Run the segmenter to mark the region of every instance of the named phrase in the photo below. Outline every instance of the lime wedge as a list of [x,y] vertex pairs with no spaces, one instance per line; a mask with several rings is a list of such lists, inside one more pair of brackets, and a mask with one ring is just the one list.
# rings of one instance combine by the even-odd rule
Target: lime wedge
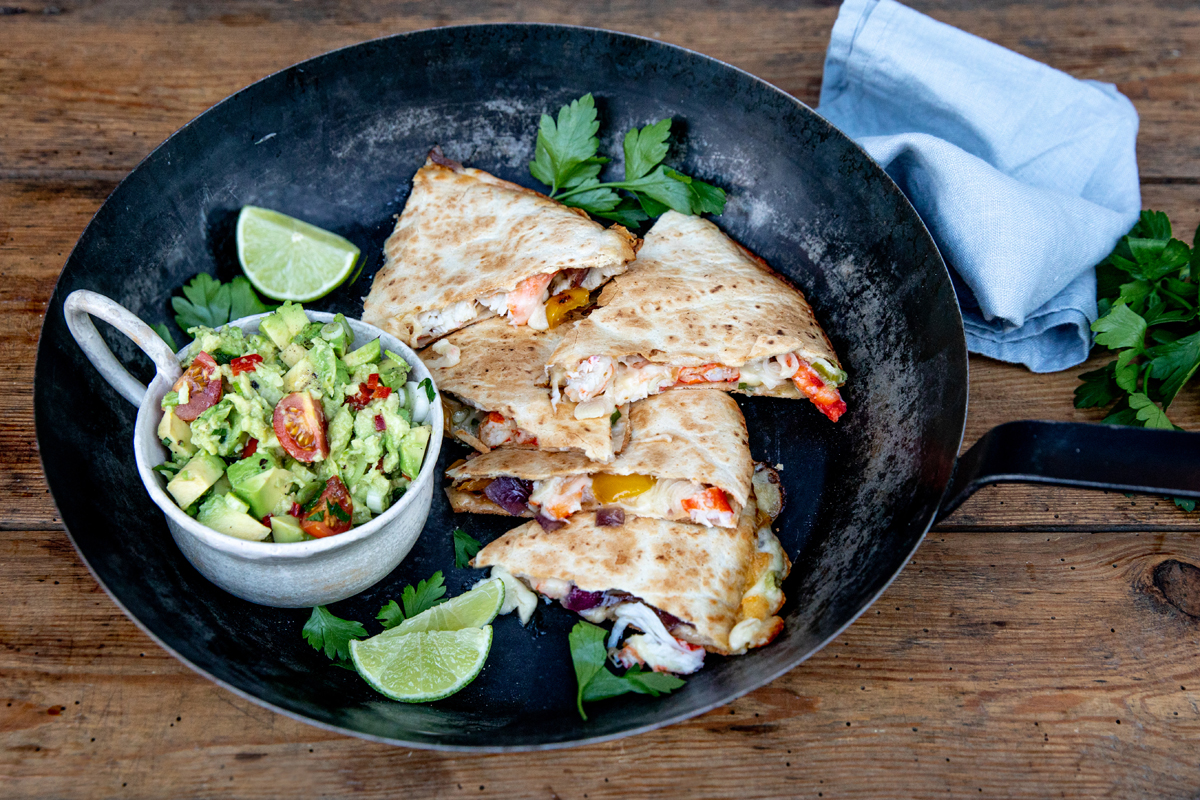
[[425,702],[441,699],[455,693],[471,682],[481,670],[489,653],[492,640],[491,625],[450,631],[425,631],[396,635],[396,628],[365,640],[351,640],[350,653],[356,670],[375,690],[392,699],[404,702]]
[[503,583],[500,579],[494,579],[402,622],[384,635],[396,635],[427,631],[455,631],[468,628],[480,628],[492,622],[502,605],[505,594]]
[[248,279],[260,293],[271,299],[304,302],[323,297],[343,282],[351,273],[360,254],[359,248],[349,241],[335,234],[275,211],[247,205],[241,209],[236,228],[236,241],[239,260]]

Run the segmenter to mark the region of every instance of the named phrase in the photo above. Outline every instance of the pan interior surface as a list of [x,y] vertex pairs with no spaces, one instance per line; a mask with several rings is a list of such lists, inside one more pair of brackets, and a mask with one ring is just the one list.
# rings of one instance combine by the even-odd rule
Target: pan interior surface
[[[219,104],[177,132],[130,174],[99,211],[70,256],[49,306],[38,351],[35,392],[37,435],[49,485],[70,535],[95,576],[140,625],[198,671],[274,709],[352,734],[420,747],[528,750],[605,739],[671,723],[727,702],[795,666],[856,617],[900,570],[930,524],[961,441],[966,402],[966,355],[961,324],[948,275],[930,236],[893,182],[851,142],[804,105],[745,73],[689,51],[623,34],[562,26],[486,25],[409,33],[336,51],[271,76]],[[361,247],[367,262],[360,279],[310,307],[357,317],[413,175],[435,143],[450,157],[538,190],[529,173],[538,117],[589,91],[597,97],[603,153],[619,157],[624,131],[669,116],[675,119],[669,163],[730,193],[719,226],[799,286],[811,302],[851,375],[843,392],[850,410],[835,426],[806,402],[741,398],[755,458],[779,465],[788,499],[777,533],[796,566],[787,582],[786,629],[772,645],[738,658],[712,657],[685,689],[661,698],[629,696],[591,705],[586,724],[576,714],[567,632],[578,618],[557,606],[541,606],[527,630],[512,615],[497,620],[492,655],[478,679],[452,698],[425,706],[385,701],[353,673],[337,668],[300,638],[307,611],[264,608],[243,602],[209,584],[184,560],[137,477],[131,445],[135,410],[104,383],[69,337],[61,310],[66,294],[83,287],[108,295],[151,323],[169,322],[169,297],[198,272],[235,275],[234,220],[245,203],[275,209],[344,235]],[[514,525],[504,518],[453,515],[439,491],[424,532],[410,556],[382,583],[330,610],[372,625],[379,607],[438,569],[453,596],[482,576],[454,566],[451,530],[458,526],[486,543]],[[150,365],[125,339],[104,330],[112,350],[144,381]],[[447,443],[439,469],[464,452]]]

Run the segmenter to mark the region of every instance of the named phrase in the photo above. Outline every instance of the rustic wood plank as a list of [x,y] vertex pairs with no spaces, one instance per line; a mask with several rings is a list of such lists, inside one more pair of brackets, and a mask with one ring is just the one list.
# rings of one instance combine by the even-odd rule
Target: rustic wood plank
[[[764,1],[715,6],[674,3],[615,2],[597,6],[559,1],[535,4],[463,0],[426,6],[397,2],[318,5],[262,2],[143,7],[117,3],[63,5],[58,14],[26,13],[0,16],[0,118],[0,177],[83,175],[109,177],[122,175],[171,132],[215,102],[268,73],[331,49],[387,34],[445,24],[499,21],[557,22],[611,28],[687,46],[749,70],[814,106],[818,100],[824,53],[837,9],[822,1],[784,7]],[[1046,6],[1014,1],[985,5],[953,0],[910,4],[934,17],[1081,77],[1114,82],[1134,101],[1142,117],[1139,158],[1144,176],[1200,179],[1200,141],[1188,134],[1200,127],[1200,53],[1192,45],[1200,20],[1200,9],[1163,0],[1071,2]]]
[[344,738],[266,711],[196,676],[154,645],[104,597],[60,533],[0,532],[0,573],[11,608],[0,623],[0,771],[10,796],[167,796],[185,786],[193,797],[263,797],[302,789],[310,797],[351,790],[364,797],[516,796],[613,798],[678,796],[683,785],[692,796],[818,797],[981,797],[1194,796],[1200,765],[1188,754],[1200,732],[1200,570],[1200,536],[1181,534],[1115,533],[948,533],[931,537],[876,606],[826,649],[785,677],[727,707],[677,726],[609,745],[553,753],[475,757],[402,750]]

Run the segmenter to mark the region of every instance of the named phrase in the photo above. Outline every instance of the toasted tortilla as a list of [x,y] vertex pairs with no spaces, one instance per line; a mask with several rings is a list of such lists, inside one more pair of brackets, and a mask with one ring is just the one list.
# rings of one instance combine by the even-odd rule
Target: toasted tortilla
[[[594,463],[578,452],[557,453],[501,448],[473,458],[447,470],[447,476],[455,482],[507,476],[530,481],[584,474],[648,475],[660,480],[685,480],[722,489],[736,501],[731,506],[736,516],[751,498],[753,467],[745,421],[735,401],[724,393],[715,391],[665,392],[630,405],[629,414],[630,441],[610,463]],[[453,510],[508,514],[486,498],[451,487],[447,491]]]
[[[647,233],[634,265],[603,287],[596,310],[570,330],[548,360],[546,369],[555,385],[563,385],[567,373],[593,354],[618,358],[636,356],[657,363],[678,366],[724,365],[737,368],[756,360],[794,352],[810,364],[821,358],[841,370],[837,355],[803,294],[759,259],[724,234],[713,222],[668,210]],[[760,386],[752,394],[762,396],[803,397],[789,380],[770,390]],[[738,392],[737,383],[696,383],[686,388],[715,388]]]
[[[776,590],[770,603],[758,601],[756,590],[764,573],[773,567],[768,551],[779,546],[768,524],[760,528],[753,502],[745,507],[735,529],[711,528],[684,523],[634,517],[615,527],[597,527],[594,513],[575,514],[563,528],[548,533],[535,522],[526,523],[485,546],[472,561],[473,567],[501,566],[535,588],[540,580],[551,578],[572,583],[582,592],[624,591],[685,622],[671,631],[674,636],[726,655],[764,644],[776,635],[784,624],[774,615],[784,602],[782,592]],[[731,647],[730,634],[738,624],[746,621],[762,631],[750,637],[739,636],[737,646]],[[784,554],[781,578],[791,567]]]
[[[571,268],[601,268],[617,274],[634,258],[637,239],[622,226],[602,227],[584,212],[566,206],[539,193],[494,177],[486,172],[431,158],[414,176],[412,190],[394,230],[384,245],[385,260],[364,303],[363,320],[390,332],[414,348],[433,340],[424,336],[417,319],[424,312],[442,310],[462,301],[473,301],[513,290],[523,279]],[[457,321],[454,329],[495,315],[476,302],[474,312]]]
[[[574,404],[567,402],[553,408],[546,390],[545,361],[561,339],[561,328],[539,332],[524,326],[513,326],[503,319],[492,318],[453,333],[444,340],[459,350],[458,363],[451,366],[438,366],[445,360],[428,348],[418,353],[429,369],[438,388],[470,408],[500,413],[522,430],[538,438],[536,449],[552,451],[578,450],[594,461],[607,462],[613,459],[613,425],[608,417],[582,420],[574,419]],[[483,453],[491,449],[476,437],[453,425],[455,407],[448,402],[446,418],[447,432]]]

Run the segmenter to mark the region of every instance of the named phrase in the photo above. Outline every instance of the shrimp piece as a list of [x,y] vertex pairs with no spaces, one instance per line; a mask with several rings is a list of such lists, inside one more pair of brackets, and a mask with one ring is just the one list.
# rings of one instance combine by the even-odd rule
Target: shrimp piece
[[536,311],[539,304],[542,300],[542,295],[553,278],[555,274],[538,274],[522,281],[507,295],[507,303],[509,315],[513,325],[523,325],[527,324]]
[[806,363],[801,361],[798,371],[792,376],[792,380],[798,390],[806,396],[826,417],[835,422],[847,411],[847,407],[835,385],[825,383],[821,376]]
[[732,527],[734,522],[734,515],[723,491],[715,486],[684,499],[681,504],[684,510],[688,511],[690,519],[694,523],[707,526]]

